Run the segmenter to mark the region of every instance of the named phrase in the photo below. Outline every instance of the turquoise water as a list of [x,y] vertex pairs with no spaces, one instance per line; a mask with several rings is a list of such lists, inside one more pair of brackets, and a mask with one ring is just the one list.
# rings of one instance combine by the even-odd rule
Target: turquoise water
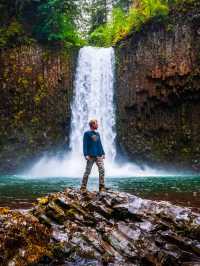
[[[140,177],[118,178],[112,177],[106,178],[106,186],[115,190],[128,192],[145,198],[163,200],[167,200],[180,205],[196,207],[200,207],[200,176],[173,176],[171,177]],[[12,208],[26,208],[32,206],[32,203],[37,197],[45,195],[50,192],[63,191],[67,187],[80,187],[81,182],[81,178],[58,177],[50,178],[29,178],[17,176],[0,176],[0,206],[8,206]],[[90,177],[88,185],[88,189],[93,190],[98,190],[98,178]]]

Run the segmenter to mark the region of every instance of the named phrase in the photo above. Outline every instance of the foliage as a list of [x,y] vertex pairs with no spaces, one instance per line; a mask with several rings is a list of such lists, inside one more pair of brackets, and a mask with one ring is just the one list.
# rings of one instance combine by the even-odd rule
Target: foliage
[[19,38],[22,42],[26,39],[23,39],[25,35],[31,39],[34,38],[39,41],[44,43],[48,43],[61,45],[66,47],[73,46],[80,46],[84,44],[83,40],[80,39],[78,32],[76,28],[75,20],[77,15],[77,0],[14,0],[10,1],[2,0],[0,4],[0,11],[3,15],[0,19],[0,46],[3,47],[10,43],[10,39],[12,39],[13,43],[17,44]]
[[101,46],[109,46],[114,45],[132,32],[139,31],[144,23],[154,18],[161,20],[166,17],[172,6],[179,12],[186,10],[196,2],[200,0],[114,0],[110,1],[106,0],[0,0],[0,48],[9,46],[8,47],[20,44],[33,42],[33,38],[42,43],[65,47],[82,46],[88,42],[92,45]]
[[162,18],[168,15],[169,10],[168,5],[165,1],[159,0],[141,0],[137,8],[132,6],[127,13],[120,8],[114,8],[112,14],[112,20],[107,23],[99,27],[91,33],[89,42],[94,45],[105,46],[115,45],[118,41],[122,39],[126,36],[133,30],[138,31],[144,23],[153,18],[156,17]]
[[108,10],[107,5],[107,1],[105,0],[93,0],[93,4],[92,2],[90,13],[91,13],[90,26],[90,32],[94,31],[97,27],[105,23],[106,23],[107,19]]
[[133,3],[133,0],[115,0],[114,3],[114,5],[112,6],[116,7],[120,7],[122,10],[127,11],[128,11],[130,7]]
[[0,48],[7,46],[12,46],[13,44],[28,43],[32,42],[33,40],[29,38],[28,38],[23,29],[23,27],[18,21],[14,19],[15,20],[11,21],[9,25],[2,27],[0,27]]
[[38,22],[34,28],[34,33],[37,39],[44,42],[45,41],[62,42],[66,45],[80,45],[81,41],[78,36],[75,26],[74,19],[76,10],[76,6],[75,1],[48,0],[41,4],[38,9],[39,14],[38,18]]

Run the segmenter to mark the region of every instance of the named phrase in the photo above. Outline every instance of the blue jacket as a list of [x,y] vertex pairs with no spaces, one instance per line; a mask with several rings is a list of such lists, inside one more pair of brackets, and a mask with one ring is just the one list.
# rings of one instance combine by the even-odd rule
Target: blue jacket
[[83,142],[83,150],[84,156],[100,156],[105,154],[103,147],[101,142],[100,135],[97,131],[89,130],[84,133]]

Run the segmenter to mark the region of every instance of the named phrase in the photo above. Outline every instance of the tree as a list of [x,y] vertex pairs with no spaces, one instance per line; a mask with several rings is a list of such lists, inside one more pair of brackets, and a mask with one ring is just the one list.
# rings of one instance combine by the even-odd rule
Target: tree
[[134,1],[132,0],[114,0],[113,2],[113,6],[119,8],[120,8],[126,12],[128,12],[128,11],[130,7],[130,6],[134,4]]
[[46,41],[61,42],[76,45],[80,40],[76,31],[75,18],[77,10],[77,1],[71,0],[46,0],[41,3],[38,8],[37,22],[34,28],[34,34],[39,41],[46,42]]
[[79,37],[77,30],[76,24],[76,20],[78,15],[78,0],[0,0],[0,10],[1,14],[0,19],[0,46],[2,47],[6,46],[9,42],[18,43],[23,43],[23,40],[31,40],[33,37],[41,42],[47,42],[45,43],[53,42],[58,44],[71,45],[81,45],[82,41]]
[[105,0],[94,0],[92,1],[91,10],[91,18],[90,22],[91,26],[90,28],[90,32],[94,31],[97,27],[107,22],[107,12],[108,14],[107,5],[107,1]]
[[1,25],[9,24],[11,18],[21,19],[23,16],[24,8],[28,5],[35,2],[36,3],[40,1],[34,0],[1,0],[0,5],[0,10],[1,14],[0,21]]

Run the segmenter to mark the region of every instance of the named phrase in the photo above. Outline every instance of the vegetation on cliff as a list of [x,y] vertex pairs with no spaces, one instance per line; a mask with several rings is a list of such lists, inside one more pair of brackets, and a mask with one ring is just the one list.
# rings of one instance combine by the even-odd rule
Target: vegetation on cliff
[[76,57],[76,53],[63,52],[60,48],[56,51],[40,45],[36,44],[32,45],[25,45],[0,51],[1,64],[0,73],[0,83],[1,93],[0,104],[1,108],[0,117],[0,172],[7,173],[13,171],[21,170],[28,160],[33,160],[33,157],[40,156],[45,151],[55,151],[59,145],[59,150],[66,149],[68,138],[67,139],[70,116],[70,105],[73,89],[73,77]]
[[103,46],[108,46],[115,45],[118,41],[126,36],[134,29],[138,31],[144,23],[153,17],[157,17],[161,18],[165,17],[168,13],[168,7],[167,3],[162,2],[162,0],[141,0],[136,7],[134,6],[130,8],[128,12],[126,12],[121,8],[114,8],[112,14],[112,19],[107,23],[98,27],[95,31],[91,33],[90,38],[90,42],[96,45]]
[[29,1],[19,1],[16,0],[12,1],[3,1],[0,5],[0,11],[2,15],[0,19],[0,47],[6,47],[15,46],[19,44],[27,44],[36,40],[43,43],[66,46],[78,46],[83,45],[83,40],[79,36],[76,26],[75,19],[77,12],[78,1],[66,0],[53,0],[37,1],[33,0]]
[[106,47],[114,45],[119,41],[134,31],[139,31],[143,24],[154,18],[158,20],[162,20],[167,17],[171,7],[178,6],[184,3],[193,3],[197,0],[115,0],[111,2],[103,0],[47,0],[43,1],[39,0],[21,1],[14,0],[12,1],[3,1],[0,5],[0,11],[2,15],[0,19],[0,47],[6,47],[15,46],[19,44],[26,44],[31,42],[38,41],[42,43],[65,47],[83,46],[87,44]]
[[129,11],[125,10],[120,6],[115,7],[117,8],[113,8],[111,19],[106,23],[104,23],[98,27],[91,33],[89,37],[89,41],[92,45],[109,47],[115,45],[119,41],[123,39],[128,35],[133,32],[140,31],[143,25],[150,20],[155,19],[158,21],[164,21],[167,17],[171,9],[175,7],[181,12],[185,9],[179,7],[185,4],[192,4],[196,2],[196,0],[134,0],[128,10]]

